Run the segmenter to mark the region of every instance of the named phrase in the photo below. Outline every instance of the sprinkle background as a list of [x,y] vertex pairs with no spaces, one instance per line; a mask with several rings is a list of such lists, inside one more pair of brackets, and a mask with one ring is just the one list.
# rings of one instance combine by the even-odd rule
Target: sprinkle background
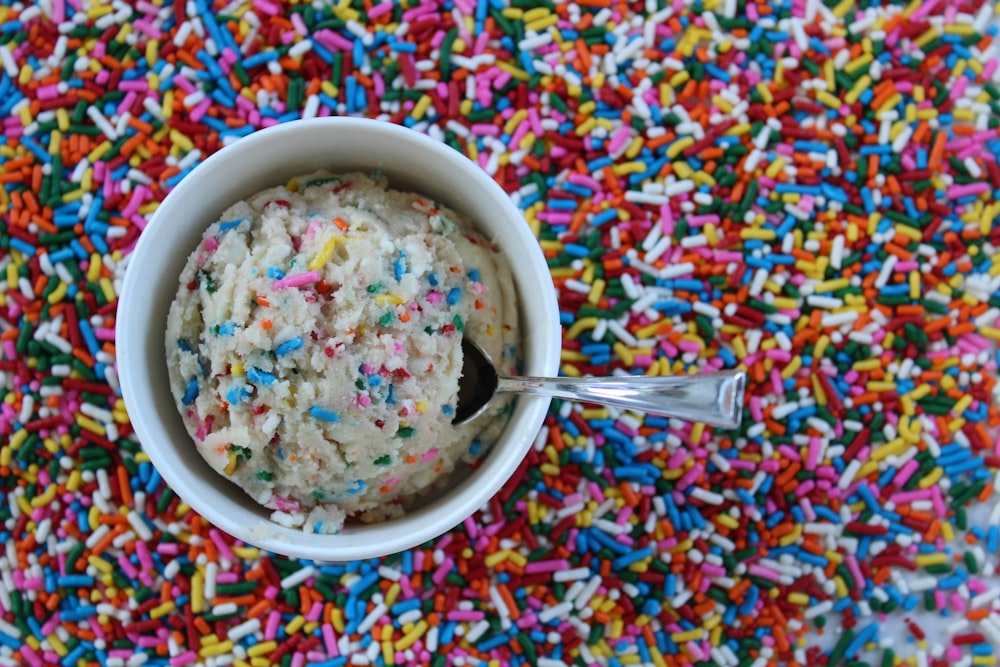
[[[43,1],[0,5],[0,183],[0,434],[0,542],[0,665],[320,665],[369,664],[539,665],[994,664],[1000,645],[1000,591],[994,576],[998,549],[995,341],[1000,339],[999,100],[992,5],[978,1],[578,2],[471,0],[414,3],[116,2]],[[431,134],[478,161],[517,200],[549,260],[564,327],[564,374],[675,373],[742,365],[751,376],[744,425],[738,433],[567,403],[555,405],[530,457],[503,491],[463,526],[420,549],[379,560],[331,566],[262,555],[209,527],[166,488],[132,437],[114,372],[115,299],[130,250],[158,201],[207,155],[259,127],[329,113],[377,117]]]

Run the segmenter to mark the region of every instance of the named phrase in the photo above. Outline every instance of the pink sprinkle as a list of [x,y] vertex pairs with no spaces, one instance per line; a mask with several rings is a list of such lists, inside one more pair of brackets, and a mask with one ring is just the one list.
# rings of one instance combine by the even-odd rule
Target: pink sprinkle
[[178,667],[195,662],[198,658],[198,654],[194,650],[189,650],[175,656],[170,659],[169,664],[173,667]]
[[483,619],[485,615],[482,611],[470,610],[452,610],[447,613],[447,619],[450,621],[464,621],[475,622]]
[[780,577],[778,573],[772,569],[755,563],[749,566],[748,569],[749,574],[761,577],[775,582],[779,581]]
[[280,8],[267,0],[254,0],[253,5],[255,10],[269,16],[274,16],[280,13]]
[[224,540],[221,533],[217,529],[213,528],[209,530],[209,535],[223,557],[232,562],[236,561],[235,556]]
[[314,270],[285,277],[275,281],[272,285],[275,290],[280,290],[292,287],[299,287],[320,281],[321,275],[318,270]]
[[42,659],[26,642],[18,649],[31,666],[32,667],[41,667],[43,663]]
[[337,644],[337,640],[332,627],[329,623],[323,623],[321,631],[324,645],[330,657],[334,658],[339,656],[339,649]]
[[454,560],[450,557],[446,557],[445,559],[438,567],[432,575],[432,581],[439,586],[444,584],[446,576],[454,565]]
[[538,561],[527,564],[524,569],[526,574],[546,572],[551,572],[564,569],[569,569],[570,565],[566,560],[562,559],[554,560]]
[[947,190],[947,197],[951,199],[956,199],[988,191],[990,187],[989,182],[978,182],[962,185],[952,185]]
[[433,460],[437,457],[439,452],[437,448],[432,448],[426,452],[421,456],[422,460],[428,461]]
[[391,2],[383,2],[374,6],[367,12],[370,19],[374,19],[392,11],[394,4]]
[[276,638],[277,631],[281,618],[280,613],[276,611],[272,611],[269,615],[265,628],[264,636],[266,640],[270,640]]

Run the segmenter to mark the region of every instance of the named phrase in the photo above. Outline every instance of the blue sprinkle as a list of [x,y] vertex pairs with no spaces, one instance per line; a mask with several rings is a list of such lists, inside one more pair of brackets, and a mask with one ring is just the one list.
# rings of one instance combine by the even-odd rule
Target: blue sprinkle
[[593,216],[592,223],[596,226],[600,226],[614,220],[619,216],[616,208],[609,208],[596,215]]
[[446,302],[450,305],[454,305],[458,303],[461,297],[462,290],[458,287],[453,287],[448,293],[446,297]]
[[429,273],[427,279],[429,284],[433,287],[438,287],[439,281],[435,273]]
[[11,237],[9,240],[10,247],[28,256],[34,256],[36,251],[35,247],[19,238],[15,237]]
[[243,217],[220,223],[219,228],[220,232],[224,232],[228,231],[237,227],[244,222],[250,219],[246,217]]
[[239,385],[230,389],[226,396],[227,401],[232,405],[238,405],[251,395],[251,393],[249,388],[245,385]]
[[480,278],[480,273],[478,269],[471,269],[468,273],[468,278],[473,282],[479,282]]
[[323,421],[334,423],[340,421],[340,416],[334,412],[318,406],[314,406],[309,409],[309,413],[314,417]]
[[182,404],[186,406],[194,402],[199,393],[199,386],[197,378],[192,378],[187,385],[185,392],[182,398]]
[[227,322],[227,323],[220,325],[217,330],[217,334],[226,336],[234,334],[236,326],[234,322]]
[[256,368],[250,368],[247,372],[247,378],[255,384],[270,385],[276,381],[276,377],[272,374]]
[[299,349],[303,346],[303,339],[300,337],[296,337],[278,345],[274,350],[277,355],[284,355]]
[[393,262],[393,268],[394,276],[397,281],[401,280],[406,271],[405,259],[406,255],[403,251],[399,251],[397,258]]
[[279,280],[285,277],[285,273],[279,269],[275,267],[269,267],[267,273],[268,277],[275,280]]
[[248,70],[255,67],[262,65],[280,58],[280,54],[276,51],[263,51],[246,58],[242,63],[244,68]]

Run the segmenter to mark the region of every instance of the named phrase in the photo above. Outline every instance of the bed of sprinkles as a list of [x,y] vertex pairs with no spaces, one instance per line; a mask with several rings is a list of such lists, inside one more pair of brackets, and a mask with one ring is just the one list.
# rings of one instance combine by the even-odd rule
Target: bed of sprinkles
[[[333,7],[262,0],[110,3],[44,0],[0,5],[0,222],[0,491],[0,665],[339,665],[354,664],[555,665],[995,664],[1000,645],[1000,585],[994,575],[1000,540],[995,343],[1000,337],[999,85],[990,2],[837,0],[655,2],[450,0],[405,4],[340,1]],[[375,116],[428,132],[472,157],[517,199],[547,255],[562,308],[565,374],[689,372],[707,366],[745,366],[751,377],[744,426],[738,433],[567,403],[555,407],[529,458],[502,492],[466,524],[423,548],[383,559],[334,566],[277,558],[232,541],[188,510],[163,484],[132,436],[113,370],[116,293],[131,248],[157,202],[205,156],[257,128],[329,113]]]

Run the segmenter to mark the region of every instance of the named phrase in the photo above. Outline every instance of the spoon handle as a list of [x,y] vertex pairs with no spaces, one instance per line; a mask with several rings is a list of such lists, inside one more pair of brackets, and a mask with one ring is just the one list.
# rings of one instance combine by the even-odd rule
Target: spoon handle
[[737,428],[741,420],[746,376],[743,371],[720,371],[692,375],[611,377],[603,378],[584,377],[576,378],[500,377],[495,391],[536,395],[594,403],[662,415],[727,428]]

